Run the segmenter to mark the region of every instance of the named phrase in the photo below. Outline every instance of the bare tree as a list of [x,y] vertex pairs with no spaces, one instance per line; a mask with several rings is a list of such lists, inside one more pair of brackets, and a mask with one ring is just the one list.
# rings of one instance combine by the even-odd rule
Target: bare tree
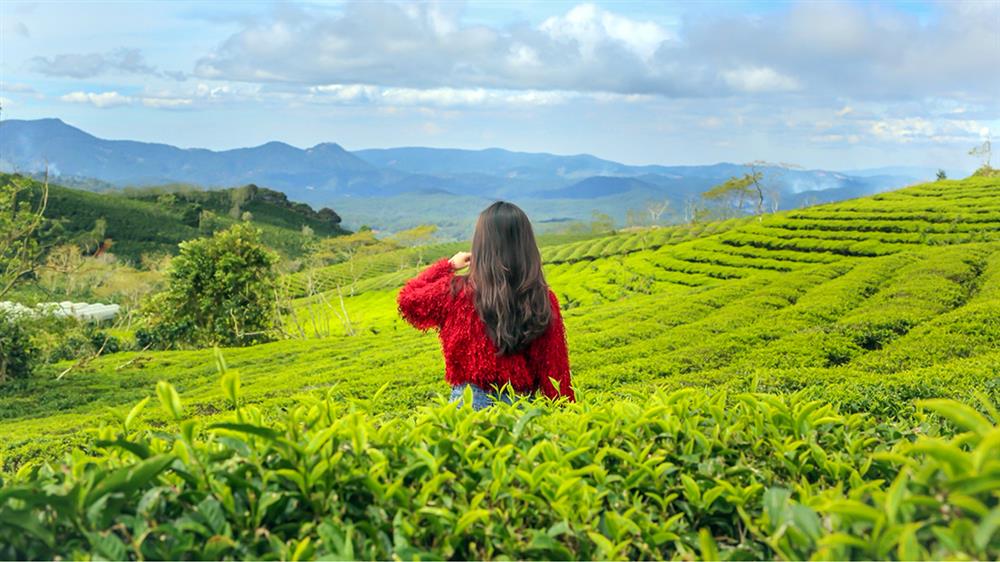
[[988,137],[982,144],[970,150],[968,154],[975,157],[979,157],[983,159],[983,168],[991,169],[991,141]]
[[663,201],[653,200],[647,201],[645,208],[650,216],[651,223],[654,224],[658,223],[663,213],[669,208],[670,204],[669,200],[665,199]]
[[780,189],[776,187],[771,187],[765,190],[765,194],[767,198],[770,213],[774,214],[778,211],[780,207],[781,193]]

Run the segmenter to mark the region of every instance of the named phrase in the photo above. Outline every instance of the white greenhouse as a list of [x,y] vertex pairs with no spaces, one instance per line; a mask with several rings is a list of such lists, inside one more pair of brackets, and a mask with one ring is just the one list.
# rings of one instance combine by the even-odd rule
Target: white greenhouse
[[26,314],[30,315],[51,314],[58,317],[72,317],[85,322],[101,322],[114,319],[120,313],[120,306],[116,304],[86,303],[77,303],[66,301],[55,303],[42,303],[34,307],[28,307],[11,301],[1,301],[0,309],[19,315]]

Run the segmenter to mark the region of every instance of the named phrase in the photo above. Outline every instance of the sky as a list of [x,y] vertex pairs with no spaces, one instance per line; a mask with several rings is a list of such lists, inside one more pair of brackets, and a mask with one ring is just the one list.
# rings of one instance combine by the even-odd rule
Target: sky
[[128,139],[218,150],[257,145],[276,140],[303,148],[334,141],[350,150],[402,146],[486,148],[565,154],[587,153],[630,164],[700,164],[764,160],[839,171],[895,165],[971,170],[979,164],[967,151],[989,138],[1000,136],[1000,0],[929,2],[523,2],[20,2],[0,2],[0,102],[3,119],[59,118],[101,138]]

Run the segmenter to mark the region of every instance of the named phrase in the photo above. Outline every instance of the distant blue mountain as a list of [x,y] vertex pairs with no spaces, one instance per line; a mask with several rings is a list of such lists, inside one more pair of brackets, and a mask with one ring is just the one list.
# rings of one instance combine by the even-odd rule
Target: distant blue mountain
[[[140,186],[179,182],[214,188],[252,183],[285,192],[292,200],[324,205],[343,198],[390,197],[406,194],[425,196],[448,194],[488,198],[584,201],[614,197],[619,206],[653,198],[667,198],[677,203],[747,169],[743,165],[728,163],[699,166],[628,165],[585,154],[564,156],[544,153],[525,153],[499,149],[471,150],[412,147],[347,151],[335,143],[323,143],[303,150],[281,142],[231,150],[183,149],[165,144],[100,139],[57,119],[0,121],[0,171],[37,172],[45,167],[81,186],[91,177],[93,186]],[[827,192],[832,196],[864,195],[916,181],[902,174],[869,174],[863,177],[828,171],[770,168],[765,171],[780,191],[782,203],[803,200],[798,194]]]
[[226,187],[254,183],[282,190],[294,198],[315,200],[310,191],[342,194],[361,191],[400,179],[399,174],[383,171],[348,152],[335,143],[326,143],[304,150],[279,142],[271,142],[255,147],[221,151],[202,149],[181,149],[170,145],[98,138],[57,119],[44,119],[32,121],[9,120],[0,122],[0,170],[34,172],[49,167],[54,173],[95,178],[119,186],[149,185],[176,182],[192,183],[208,187]]
[[626,193],[632,191],[644,191],[654,196],[660,195],[663,189],[653,184],[634,177],[623,177],[593,176],[565,187],[551,190],[537,192],[532,195],[545,199],[590,199]]

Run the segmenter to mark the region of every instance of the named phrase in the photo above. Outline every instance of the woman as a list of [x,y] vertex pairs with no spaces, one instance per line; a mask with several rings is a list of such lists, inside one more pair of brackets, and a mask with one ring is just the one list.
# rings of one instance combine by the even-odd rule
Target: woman
[[[565,397],[571,401],[576,400],[571,385],[565,334],[557,298],[544,281],[540,255],[529,220],[523,211],[513,204],[500,201],[485,209],[478,218],[472,243],[472,253],[460,252],[451,258],[438,260],[405,285],[398,296],[399,312],[409,323],[421,330],[438,329],[445,358],[446,380],[452,387],[451,400],[460,399],[466,386],[472,386],[474,410],[484,408],[497,400],[512,401],[508,388],[517,393],[532,394],[539,390],[549,398]],[[468,275],[455,275],[467,266]]]

